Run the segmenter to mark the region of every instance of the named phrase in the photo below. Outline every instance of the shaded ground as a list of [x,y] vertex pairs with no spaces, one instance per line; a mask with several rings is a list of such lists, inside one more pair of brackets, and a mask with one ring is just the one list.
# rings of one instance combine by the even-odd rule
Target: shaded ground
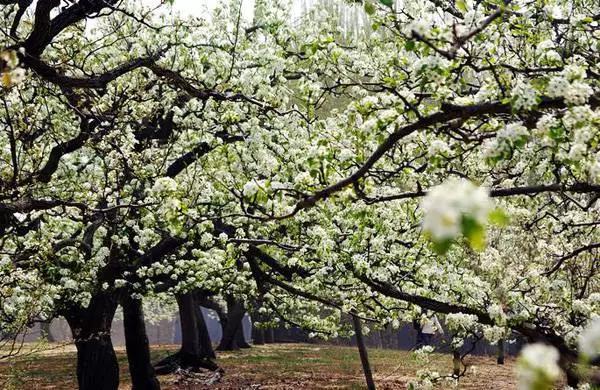
[[[337,389],[360,389],[365,388],[358,354],[355,348],[324,345],[300,344],[274,344],[231,353],[219,353],[219,363],[225,370],[225,375],[219,384],[209,387],[176,384],[176,376],[160,377],[163,389]],[[13,362],[0,362],[0,389],[76,389],[75,366],[75,352],[73,346],[47,345],[42,352],[28,353]],[[417,370],[422,369],[409,352],[394,350],[370,349],[369,353],[378,389],[404,389],[409,381],[414,379]],[[460,389],[515,389],[514,361],[510,358],[504,366],[497,365],[493,357],[471,357],[466,361],[470,365],[474,365],[476,374],[471,374],[461,380]],[[432,360],[433,368],[441,374],[451,373],[451,359],[450,355],[434,354]],[[121,371],[121,389],[130,389],[126,357],[122,348],[117,350]],[[153,359],[157,360],[176,350],[176,346],[158,346],[153,348]]]

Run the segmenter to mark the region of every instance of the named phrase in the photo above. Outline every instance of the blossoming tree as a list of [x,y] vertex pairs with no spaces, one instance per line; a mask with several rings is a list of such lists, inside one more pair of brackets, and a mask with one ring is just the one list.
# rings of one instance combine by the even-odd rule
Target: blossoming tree
[[[330,337],[345,330],[341,314],[377,324],[392,324],[418,317],[424,309],[446,314],[447,325],[457,333],[476,332],[495,342],[512,330],[557,349],[556,358],[573,385],[579,379],[573,367],[580,357],[579,335],[599,309],[598,238],[600,183],[598,65],[599,6],[578,0],[457,2],[440,4],[437,0],[364,3],[368,24],[353,35],[340,28],[336,15],[317,7],[297,26],[290,24],[286,5],[259,1],[254,21],[243,20],[239,2],[220,6],[210,21],[161,16],[160,11],[112,1],[79,1],[63,6],[59,1],[4,2],[2,12],[11,25],[2,44],[14,52],[26,73],[24,82],[3,90],[1,197],[3,325],[59,314],[69,319],[78,350],[80,388],[117,387],[118,371],[108,331],[118,303],[122,304],[128,329],[144,329],[140,297],[165,293],[188,299],[193,290],[233,296],[241,302],[259,297],[268,316],[304,326]],[[134,383],[156,389],[143,332],[127,332],[127,347],[142,358],[130,361]],[[557,376],[553,365],[549,364],[548,379]],[[597,353],[585,346],[586,357]]]

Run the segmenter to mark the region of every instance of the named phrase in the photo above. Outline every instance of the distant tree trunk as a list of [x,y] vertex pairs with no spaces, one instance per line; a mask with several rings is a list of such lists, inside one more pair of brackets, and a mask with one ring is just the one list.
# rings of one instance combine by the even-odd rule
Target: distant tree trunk
[[56,341],[51,331],[51,320],[49,320],[40,323],[40,327],[41,337],[47,341],[50,342],[54,342]]
[[261,345],[265,344],[265,330],[262,328],[257,328],[253,323],[253,331],[252,329],[253,337],[253,343],[256,345]]
[[182,338],[180,351],[162,360],[155,365],[156,373],[161,375],[172,373],[178,368],[189,369],[196,370],[200,368],[204,368],[215,371],[219,369],[218,365],[212,360],[215,356],[203,316],[196,298],[192,292],[176,296],[179,310]]
[[198,300],[199,305],[212,310],[217,314],[220,323],[222,328],[226,327],[227,319],[227,314],[224,309],[219,303],[212,299],[206,294],[198,292],[196,296]]
[[375,390],[375,384],[373,379],[371,370],[369,362],[367,349],[365,345],[364,338],[362,332],[362,326],[359,318],[353,315],[352,314],[352,318],[355,332],[356,340],[358,348],[364,374],[368,390]]
[[160,385],[156,377],[154,369],[151,363],[149,344],[144,319],[142,300],[132,299],[128,294],[122,298],[121,302],[123,309],[125,338],[127,355],[133,390],[156,390],[160,389]]
[[275,343],[274,329],[271,327],[265,329],[265,342],[266,344],[270,344]]
[[567,380],[567,385],[571,387],[576,389],[578,387],[580,380],[578,371],[574,364],[569,364],[567,368],[565,369]]
[[500,339],[498,342],[497,347],[497,364],[503,365],[505,362],[505,354],[504,339]]
[[454,349],[453,352],[453,373],[454,377],[456,377],[460,376],[461,368],[461,360],[460,353],[458,349]]
[[223,333],[220,344],[216,349],[220,351],[229,351],[241,348],[249,347],[245,341],[242,342],[243,334],[242,324],[241,322],[244,316],[245,312],[243,304],[234,298],[227,298],[228,309],[227,322],[223,329]]
[[251,347],[246,340],[243,323],[243,320],[244,316],[242,316],[242,318],[239,322],[238,330],[236,331],[236,335],[235,335],[237,346],[240,348],[245,348],[243,349],[251,348]]
[[87,308],[76,308],[68,311],[65,315],[71,329],[77,350],[77,377],[80,390],[117,390],[119,383],[119,369],[117,360],[111,340],[111,325],[117,306],[118,298],[113,294],[105,292],[93,296]]

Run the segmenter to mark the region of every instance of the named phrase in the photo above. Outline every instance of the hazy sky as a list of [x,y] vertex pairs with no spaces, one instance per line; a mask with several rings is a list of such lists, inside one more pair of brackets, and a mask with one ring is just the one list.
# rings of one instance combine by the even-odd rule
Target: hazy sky
[[[205,14],[205,10],[214,8],[218,3],[218,1],[228,1],[226,0],[174,0],[174,9],[184,14],[190,14],[200,16]],[[291,14],[295,17],[301,14],[302,6],[312,4],[317,0],[290,0],[292,9]],[[242,0],[242,10],[245,18],[251,18],[254,7],[255,0]],[[158,0],[144,0],[149,3],[156,3]]]
[[[205,11],[213,8],[217,5],[219,0],[175,0],[173,8],[177,11],[181,12],[181,14],[190,14],[199,16],[206,15]],[[251,14],[254,7],[254,0],[242,0],[242,6],[243,12],[245,17],[249,17]],[[149,1],[145,0],[148,2],[156,3],[156,0]]]

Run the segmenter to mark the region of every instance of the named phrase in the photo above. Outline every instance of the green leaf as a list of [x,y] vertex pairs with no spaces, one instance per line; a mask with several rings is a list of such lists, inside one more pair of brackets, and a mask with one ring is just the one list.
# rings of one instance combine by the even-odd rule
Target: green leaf
[[466,4],[464,0],[456,0],[456,8],[462,12],[462,13],[466,13],[467,12],[467,8]]
[[443,240],[436,240],[432,241],[433,246],[433,250],[438,254],[442,255],[446,253],[450,248],[453,242],[454,241],[450,239],[447,239]]
[[414,40],[407,40],[404,46],[407,51],[414,51],[416,46],[416,44]]
[[472,249],[479,251],[484,250],[486,246],[486,235],[484,226],[479,223],[478,221],[471,217],[465,216],[462,220],[462,230],[463,234],[467,239]]
[[367,14],[370,15],[374,14],[375,12],[375,7],[372,2],[368,1],[366,1],[364,5],[364,9]]
[[379,0],[381,3],[389,7],[390,8],[392,8],[394,3],[394,1],[392,0]]
[[508,224],[509,220],[509,216],[505,213],[503,209],[499,208],[496,208],[490,212],[488,216],[490,223],[491,223],[497,226],[505,226]]

